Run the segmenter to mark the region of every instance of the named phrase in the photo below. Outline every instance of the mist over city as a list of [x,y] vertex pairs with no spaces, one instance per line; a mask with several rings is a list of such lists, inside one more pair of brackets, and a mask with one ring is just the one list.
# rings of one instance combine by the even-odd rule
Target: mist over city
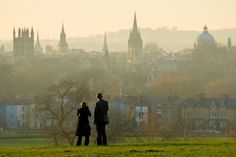
[[174,1],[152,0],[148,1],[138,0],[102,1],[89,0],[49,1],[43,0],[39,2],[11,0],[0,5],[2,12],[0,16],[3,20],[0,31],[0,156],[14,156],[20,152],[22,157],[26,155],[47,157],[52,156],[117,156],[121,155],[134,156],[153,156],[160,155],[173,156],[177,155],[182,156],[235,156],[220,145],[224,145],[232,150],[236,148],[236,25],[234,18],[236,2],[232,0],[228,0],[224,2],[184,0]]

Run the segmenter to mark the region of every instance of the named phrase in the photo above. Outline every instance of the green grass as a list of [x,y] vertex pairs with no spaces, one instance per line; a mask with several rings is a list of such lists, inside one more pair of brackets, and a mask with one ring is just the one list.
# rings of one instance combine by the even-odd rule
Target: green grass
[[18,139],[10,138],[0,138],[0,148],[4,147],[5,148],[25,147],[38,147],[49,146],[49,142],[46,139],[42,138],[16,138]]
[[48,142],[42,139],[31,139],[18,141],[16,140],[13,145],[12,141],[5,142],[0,140],[0,157],[110,157],[114,157],[121,156],[128,157],[132,156],[139,157],[147,156],[149,157],[153,156],[160,157],[236,157],[236,140],[229,138],[198,138],[178,139],[174,140],[164,141],[158,139],[148,140],[142,139],[137,142],[137,138],[127,140],[122,144],[113,144],[109,146],[103,147],[105,146],[98,147],[93,144],[87,147],[83,146],[82,147],[70,146],[50,146]]

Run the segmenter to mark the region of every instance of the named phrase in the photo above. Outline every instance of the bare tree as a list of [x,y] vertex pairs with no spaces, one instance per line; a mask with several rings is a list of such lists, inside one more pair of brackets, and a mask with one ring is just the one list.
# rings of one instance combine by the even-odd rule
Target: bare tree
[[66,139],[70,145],[74,144],[75,135],[76,121],[76,109],[78,106],[79,102],[81,102],[84,98],[88,98],[88,90],[89,90],[86,84],[80,84],[77,82],[69,80],[62,80],[62,81],[55,85],[50,86],[47,91],[47,92],[42,95],[38,97],[38,113],[39,111],[42,115],[42,119],[44,126],[44,127],[43,131],[50,137],[54,139],[55,144],[58,144],[58,139],[62,138]]
[[121,137],[133,135],[134,132],[136,127],[135,114],[135,106],[130,104],[128,105],[126,105],[123,111],[118,109],[111,106],[109,110],[110,119],[110,123],[108,126],[108,135],[109,141],[115,142],[113,141],[115,141]]

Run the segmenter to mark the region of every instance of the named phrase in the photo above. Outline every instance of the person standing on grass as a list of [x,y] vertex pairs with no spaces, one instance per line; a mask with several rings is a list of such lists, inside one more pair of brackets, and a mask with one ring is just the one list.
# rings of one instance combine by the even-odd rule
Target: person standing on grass
[[98,101],[97,101],[94,112],[94,124],[96,125],[97,137],[97,146],[102,145],[106,146],[107,145],[107,141],[105,127],[108,122],[106,118],[107,116],[108,118],[108,102],[104,100],[103,101],[103,97],[101,93],[98,93],[97,96]]
[[89,138],[91,130],[89,123],[89,121],[88,117],[91,116],[91,113],[89,109],[86,104],[86,102],[81,102],[81,108],[77,110],[78,121],[78,125],[76,133],[76,136],[78,136],[78,140],[76,145],[79,146],[81,145],[82,140],[82,136],[85,136],[85,145],[87,146],[89,143]]

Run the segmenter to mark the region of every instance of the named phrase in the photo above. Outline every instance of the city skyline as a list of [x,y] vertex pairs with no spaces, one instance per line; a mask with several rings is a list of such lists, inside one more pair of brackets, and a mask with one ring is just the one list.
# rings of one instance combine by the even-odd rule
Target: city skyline
[[0,32],[0,39],[12,39],[12,31],[14,27],[34,27],[35,31],[39,31],[40,38],[45,38],[54,39],[59,37],[59,33],[61,28],[61,24],[65,23],[65,30],[69,38],[79,36],[83,37],[98,34],[104,34],[104,32],[115,31],[123,29],[130,29],[132,26],[133,13],[136,11],[137,15],[138,24],[140,28],[149,28],[170,27],[168,28],[176,27],[181,30],[190,30],[201,31],[204,25],[208,25],[211,30],[236,27],[236,22],[233,18],[233,16],[236,12],[233,6],[236,6],[236,2],[232,0],[217,2],[210,0],[206,2],[202,0],[197,1],[193,0],[170,0],[166,1],[162,0],[149,0],[148,2],[143,0],[122,0],[118,2],[106,0],[101,0],[98,2],[94,0],[68,0],[70,1],[61,0],[57,1],[53,0],[48,1],[44,0],[39,1],[25,0],[20,1],[14,0],[9,0],[11,1],[2,2],[0,8],[4,14],[1,14],[0,17],[3,21]]

